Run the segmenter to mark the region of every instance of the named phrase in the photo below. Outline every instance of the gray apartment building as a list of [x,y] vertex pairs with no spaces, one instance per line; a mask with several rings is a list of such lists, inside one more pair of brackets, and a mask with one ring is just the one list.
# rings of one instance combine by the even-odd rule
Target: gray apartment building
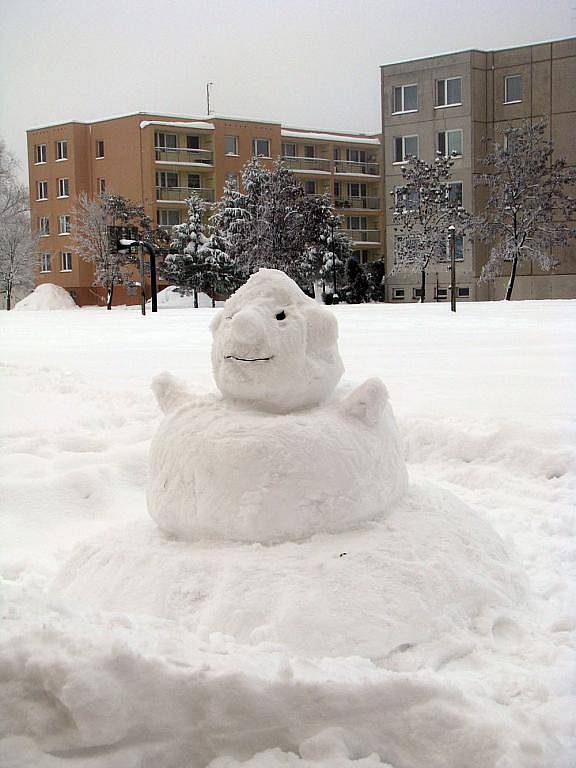
[[[474,175],[485,171],[481,163],[491,140],[502,143],[504,127],[521,124],[523,119],[547,118],[557,154],[566,157],[570,164],[576,164],[576,38],[495,51],[471,50],[381,66],[383,196],[386,207],[387,274],[392,270],[394,256],[393,191],[402,181],[402,169],[406,156],[414,154],[430,163],[438,151],[457,155],[453,169],[453,194],[461,196],[465,209],[479,213],[485,191],[474,186]],[[558,255],[561,264],[548,274],[528,263],[522,265],[515,284],[514,299],[576,298],[576,248],[574,244]],[[478,284],[477,280],[490,251],[486,245],[465,238],[457,244],[457,282],[459,299],[498,300],[504,297],[507,280],[505,276],[489,283]],[[419,300],[419,273],[407,272],[391,276],[387,282],[387,301],[398,302]],[[450,279],[447,263],[431,265],[428,271],[427,297],[447,298]]]

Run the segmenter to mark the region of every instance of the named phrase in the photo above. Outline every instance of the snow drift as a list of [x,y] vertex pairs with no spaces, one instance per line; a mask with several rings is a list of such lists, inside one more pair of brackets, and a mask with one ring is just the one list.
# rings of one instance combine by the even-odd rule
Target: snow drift
[[63,288],[54,284],[46,283],[37,286],[34,291],[15,305],[14,310],[25,311],[66,310],[78,308],[74,300],[67,291]]

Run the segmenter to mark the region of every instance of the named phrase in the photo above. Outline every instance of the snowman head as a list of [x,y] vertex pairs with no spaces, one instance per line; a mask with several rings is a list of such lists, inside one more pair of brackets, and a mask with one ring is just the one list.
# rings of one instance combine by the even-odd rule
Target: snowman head
[[213,334],[212,357],[213,371],[217,386],[225,397],[235,400],[253,403],[255,407],[279,413],[283,413],[314,406],[329,397],[345,371],[337,348],[338,328],[335,316],[304,294],[294,281],[281,271],[272,269],[260,269],[226,301],[224,307],[214,319],[211,328]]

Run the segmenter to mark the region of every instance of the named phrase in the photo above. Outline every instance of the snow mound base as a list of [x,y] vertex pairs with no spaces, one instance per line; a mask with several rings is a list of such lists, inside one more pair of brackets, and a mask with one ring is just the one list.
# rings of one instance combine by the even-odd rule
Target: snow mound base
[[69,293],[63,288],[55,284],[46,283],[37,286],[34,291],[15,305],[14,311],[34,311],[57,310],[64,310],[77,309],[78,307]]
[[219,632],[245,644],[278,643],[292,653],[312,657],[360,656],[394,665],[398,658],[413,655],[416,647],[447,641],[450,648],[456,639],[465,643],[480,632],[491,632],[496,622],[513,621],[506,616],[523,597],[523,581],[511,564],[503,544],[489,524],[449,493],[430,486],[413,487],[384,521],[345,533],[318,535],[302,543],[287,542],[274,546],[178,542],[168,537],[147,521],[112,530],[79,546],[54,583],[53,595],[68,605],[89,605],[94,609],[152,615],[163,619],[178,620],[202,637]]

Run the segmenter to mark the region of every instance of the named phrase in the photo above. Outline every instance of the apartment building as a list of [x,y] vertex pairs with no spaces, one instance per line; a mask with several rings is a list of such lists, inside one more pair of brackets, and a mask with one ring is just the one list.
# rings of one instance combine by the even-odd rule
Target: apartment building
[[[547,117],[556,152],[568,159],[569,164],[576,164],[576,38],[494,51],[471,50],[381,66],[382,154],[387,231],[387,272],[392,271],[394,255],[393,205],[392,196],[395,188],[402,183],[402,168],[408,155],[415,155],[428,162],[432,161],[437,150],[456,156],[453,171],[453,191],[468,211],[481,212],[486,190],[474,186],[474,175],[485,171],[481,163],[491,139],[503,143],[503,128],[521,124],[522,120]],[[543,272],[529,262],[521,266],[515,283],[514,298],[576,298],[576,253],[573,246],[557,254],[561,263],[552,273]],[[489,253],[489,246],[466,239],[457,242],[457,284],[459,299],[503,299],[508,280],[506,276],[484,285],[476,282]],[[419,299],[419,274],[408,272],[391,276],[387,283],[387,300],[394,302],[415,301]],[[450,279],[446,264],[434,264],[428,270],[427,297],[447,298]]]
[[[69,244],[74,221],[73,211],[76,197],[81,191],[93,196],[106,192],[119,194],[143,205],[146,212],[159,227],[170,227],[183,221],[186,214],[185,200],[193,189],[211,205],[219,199],[227,179],[239,179],[243,167],[254,155],[271,160],[281,156],[300,179],[307,195],[330,193],[336,210],[343,216],[343,226],[353,241],[355,258],[364,263],[384,256],[383,213],[381,194],[380,139],[378,135],[306,130],[286,127],[279,123],[212,115],[202,118],[136,113],[89,122],[74,121],[31,129],[27,132],[32,223],[41,234],[38,263],[38,283],[51,282],[66,288],[80,305],[104,303],[104,290],[93,285],[94,275],[92,266],[77,256]],[[135,303],[139,300],[134,289],[121,286],[115,292],[115,303]]]

